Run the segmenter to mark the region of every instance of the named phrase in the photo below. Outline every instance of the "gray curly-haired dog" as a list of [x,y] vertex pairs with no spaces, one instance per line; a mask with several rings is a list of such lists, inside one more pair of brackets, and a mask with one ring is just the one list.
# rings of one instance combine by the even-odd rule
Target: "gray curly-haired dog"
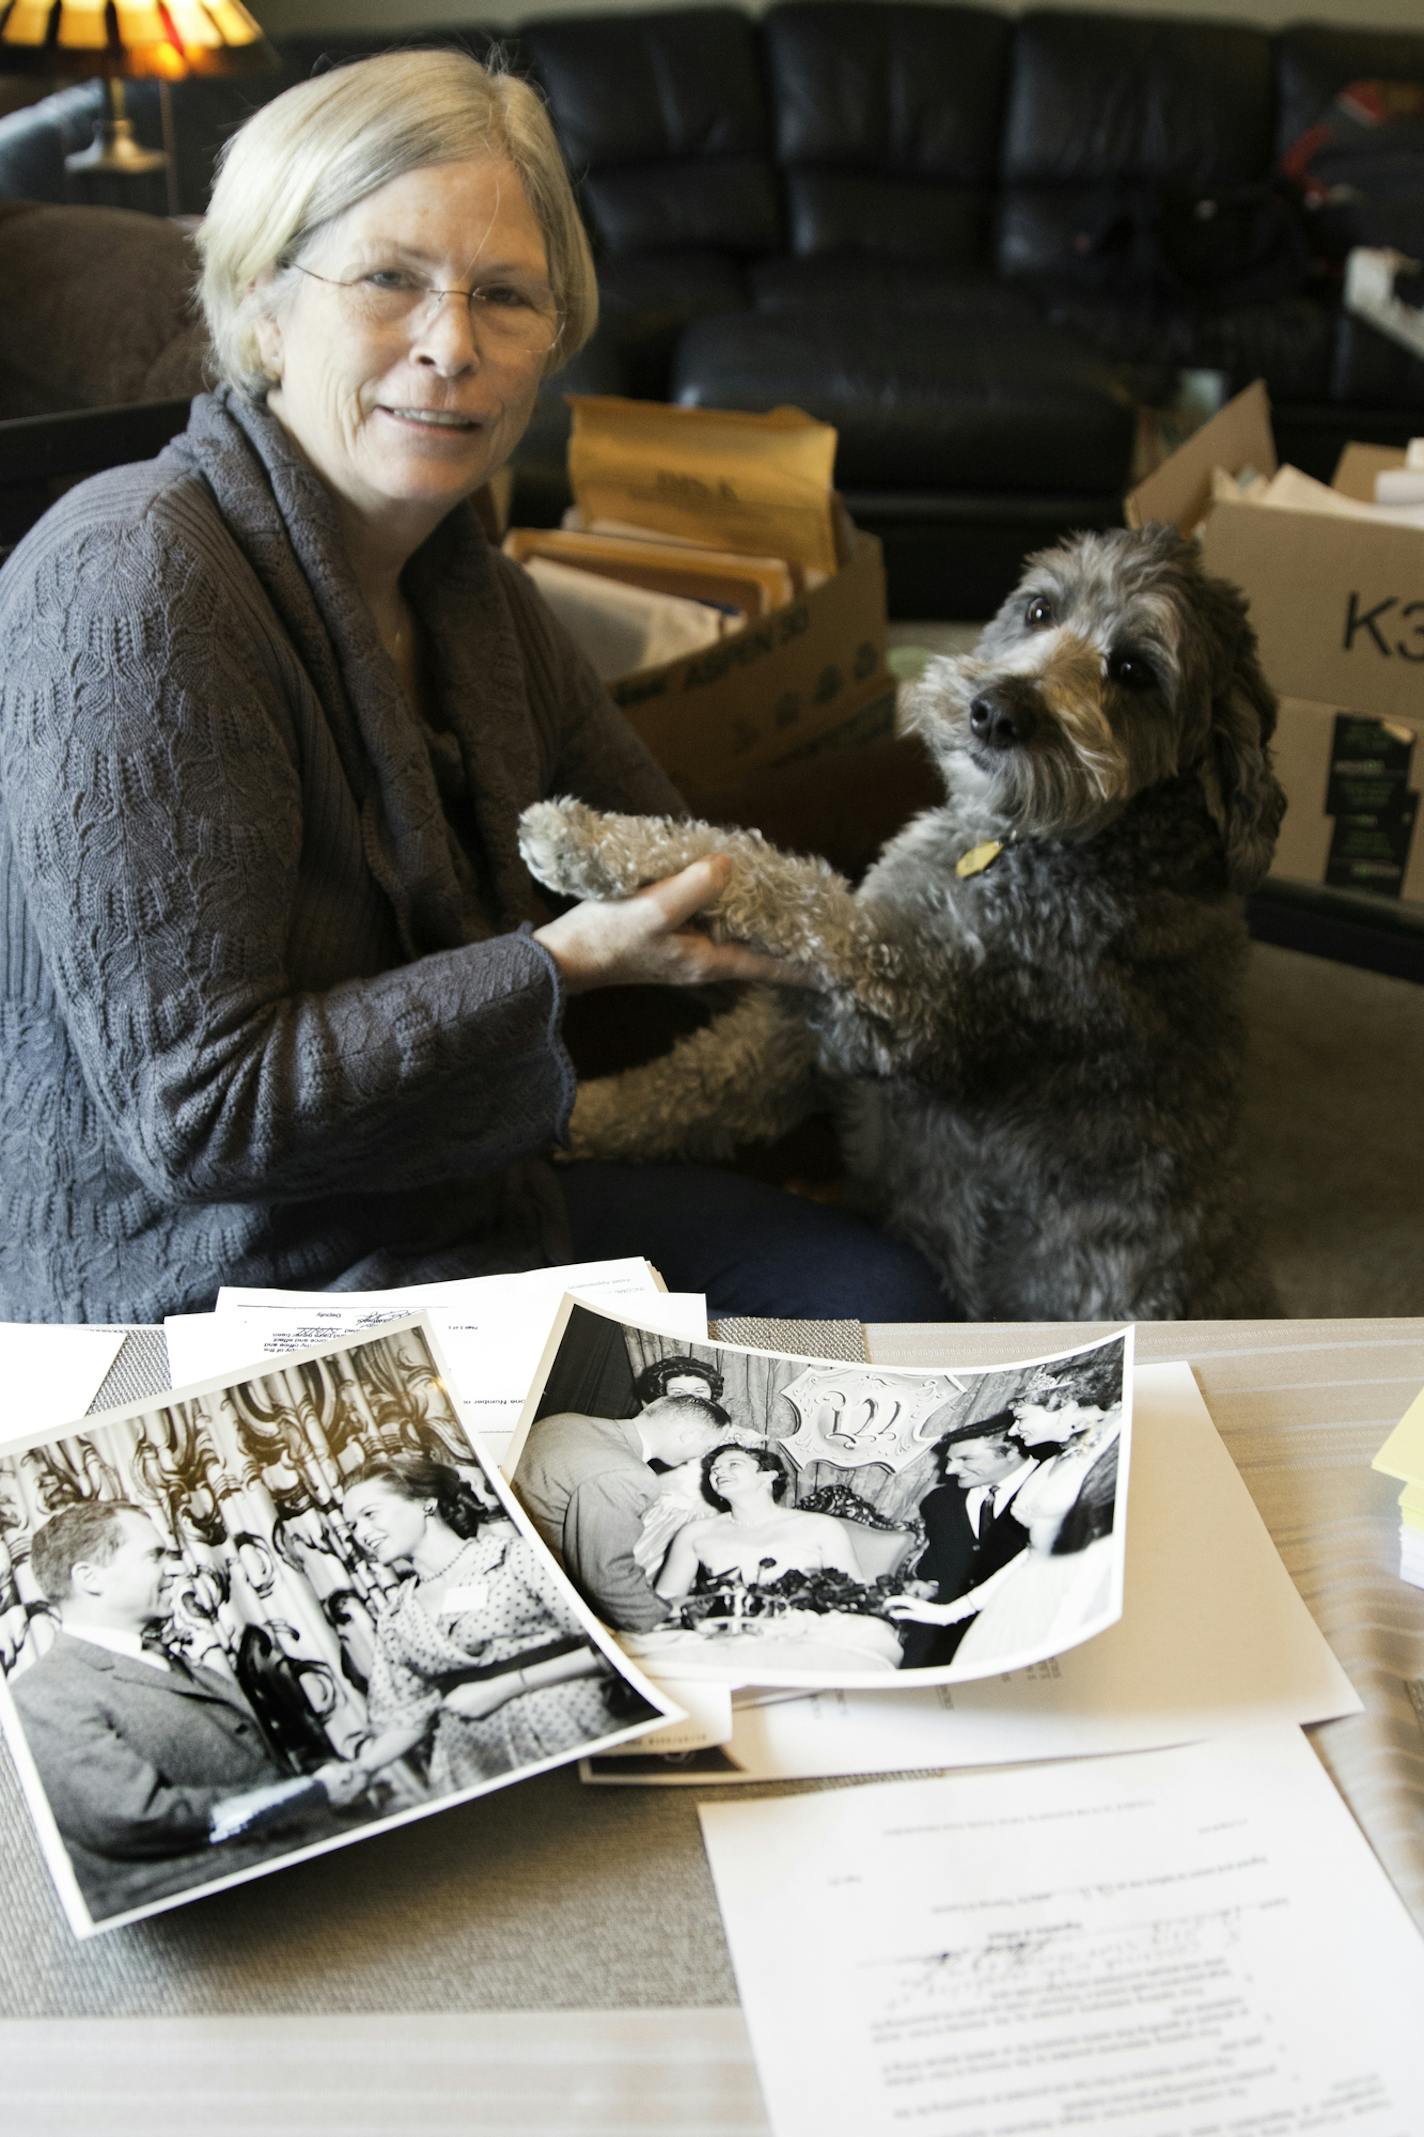
[[750,943],[815,970],[817,992],[759,987],[657,1062],[583,1087],[572,1118],[575,1154],[626,1159],[724,1156],[745,1141],[776,1136],[833,1093],[850,1182],[937,1270],[956,1309],[970,1319],[1215,1317],[1269,1312],[1275,1302],[1258,1264],[1237,1156],[1244,1031],[1240,991],[1247,946],[1241,895],[1265,875],[1284,804],[1266,748],[1276,714],[1239,593],[1201,571],[1194,548],[1169,528],[1087,535],[1038,554],[969,657],[935,659],[911,696],[910,717],[942,772],[947,798],[896,835],[856,892],[823,861],[783,855],[755,833],[671,820],[601,815],[569,800],[536,805],[522,819],[521,851],[539,880],[573,897],[617,898],[711,850],[735,856],[733,880],[704,918],[714,936]]

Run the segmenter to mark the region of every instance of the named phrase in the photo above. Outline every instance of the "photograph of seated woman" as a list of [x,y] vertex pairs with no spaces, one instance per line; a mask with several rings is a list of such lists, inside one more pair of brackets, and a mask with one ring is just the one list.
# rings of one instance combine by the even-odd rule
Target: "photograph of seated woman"
[[111,470],[70,490],[23,540],[0,576],[0,979],[11,1057],[0,1095],[0,1320],[149,1321],[211,1304],[220,1283],[354,1289],[639,1254],[716,1311],[920,1321],[948,1310],[923,1262],[858,1219],[717,1168],[554,1165],[575,1095],[565,1005],[590,989],[801,977],[736,945],[713,946],[695,924],[731,863],[712,856],[624,901],[557,908],[530,880],[515,845],[520,811],[556,792],[613,810],[678,812],[681,800],[520,569],[489,544],[475,500],[516,453],[541,389],[589,340],[598,319],[595,269],[548,116],[529,85],[451,50],[390,52],[321,73],[261,106],[227,142],[197,244],[215,390],[194,399],[187,429],[150,462]]
[[342,1508],[358,1548],[375,1564],[404,1573],[400,1593],[378,1620],[377,1650],[368,1693],[371,1735],[360,1762],[372,1772],[411,1755],[435,1790],[465,1789],[596,1739],[631,1722],[626,1686],[614,1713],[609,1666],[571,1615],[545,1560],[498,1507],[487,1506],[454,1468],[417,1454],[401,1454],[369,1461],[344,1486]]
[[653,1586],[656,1594],[669,1604],[683,1599],[698,1585],[711,1586],[730,1575],[751,1586],[774,1581],[790,1570],[812,1573],[833,1569],[859,1581],[863,1576],[843,1523],[835,1518],[784,1504],[789,1486],[786,1468],[772,1449],[728,1442],[711,1450],[701,1461],[701,1496],[714,1511],[703,1519],[695,1515],[675,1534]]

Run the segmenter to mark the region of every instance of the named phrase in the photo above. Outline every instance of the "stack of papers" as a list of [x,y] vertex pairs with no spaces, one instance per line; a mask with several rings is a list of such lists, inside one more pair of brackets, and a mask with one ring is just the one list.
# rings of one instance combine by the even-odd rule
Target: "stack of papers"
[[1374,1459],[1372,1467],[1403,1482],[1399,1497],[1400,1517],[1400,1576],[1415,1586],[1424,1587],[1424,1391],[1416,1398]]
[[[673,1617],[647,1628],[634,1586],[610,1579],[610,1555],[565,1524],[565,1570],[618,1630],[622,1647],[685,1709],[683,1722],[587,1757],[584,1778],[604,1784],[721,1785],[699,1815],[775,2137],[852,2137],[906,2126],[955,2137],[1129,2131],[1132,2137],[1243,2137],[1268,2130],[1406,2137],[1424,2080],[1416,2023],[1424,1955],[1405,1912],[1298,1727],[1358,1711],[1361,1704],[1298,1595],[1184,1365],[1132,1370],[1131,1332],[1068,1353],[966,1370],[857,1367],[706,1345],[724,1408],[761,1429],[787,1488],[753,1504],[748,1459],[715,1454],[666,1492],[686,1499],[670,1544],[651,1507],[641,1557]],[[955,1467],[982,1424],[1019,1436],[1030,1470],[1001,1477],[1029,1535],[1015,1559],[976,1585],[972,1627],[953,1654],[875,1648],[913,1593],[927,1597],[957,1504],[984,1489]],[[610,1340],[604,1311],[564,1304],[506,1459],[511,1480],[547,1540],[551,1478],[589,1434],[570,1399]],[[860,1595],[818,1576],[806,1508],[832,1512],[854,1539]],[[737,1800],[730,1784],[938,1770],[938,1778],[776,1799]],[[1121,1485],[1093,1543],[1052,1510],[1090,1500],[1089,1477],[1115,1454]],[[1098,1585],[1070,1573],[1100,1552]],[[779,1531],[776,1509],[795,1507],[803,1524]],[[983,1498],[977,1527],[1005,1517]]]
[[1353,497],[1287,463],[1268,478],[1249,468],[1232,473],[1218,468],[1213,471],[1212,500],[1245,499],[1257,505],[1299,512],[1309,512],[1370,523],[1416,527],[1424,525],[1424,484],[1419,484],[1419,495],[1414,494],[1418,478],[1407,470],[1390,471],[1400,477],[1396,482],[1377,477],[1375,502]]
[[624,680],[689,656],[787,607],[844,561],[845,531],[831,484],[836,432],[791,408],[753,414],[575,395],[568,467],[575,501],[561,530],[510,529],[503,551],[524,568],[604,681]]
[[1424,1950],[1401,1904],[1300,1731],[1266,1729],[1167,1752],[701,1807],[701,1819],[772,2126],[778,2137],[858,2137],[904,2130],[949,2137],[1235,2137],[1405,2137],[1419,2129]]
[[172,1386],[178,1388],[380,1326],[395,1319],[423,1311],[446,1359],[448,1382],[463,1424],[501,1464],[554,1315],[566,1293],[586,1300],[626,1300],[641,1324],[676,1339],[706,1338],[705,1297],[666,1292],[651,1265],[639,1257],[496,1276],[400,1287],[384,1291],[334,1293],[222,1286],[214,1312],[169,1316],[164,1323]]
[[[602,1785],[720,1786],[1104,1755],[1183,1743],[1266,1723],[1307,1724],[1360,1711],[1357,1695],[1306,1608],[1209,1416],[1188,1366],[1138,1366],[1134,1372],[1132,1489],[1122,1617],[1094,1639],[1028,1669],[932,1690],[826,1691],[798,1696],[727,1692],[720,1716],[703,1705],[708,1727],[699,1744],[656,1734],[627,1747],[626,1755],[588,1760],[583,1778]],[[676,1688],[685,1707],[689,1686]]]

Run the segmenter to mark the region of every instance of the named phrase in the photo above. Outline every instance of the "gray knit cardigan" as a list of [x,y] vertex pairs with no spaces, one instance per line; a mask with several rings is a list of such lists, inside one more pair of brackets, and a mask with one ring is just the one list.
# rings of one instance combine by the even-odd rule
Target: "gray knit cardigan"
[[549,791],[572,791],[597,804],[663,811],[678,800],[518,570],[489,548],[469,507],[454,511],[408,567],[407,585],[436,657],[432,723],[414,716],[346,564],[329,495],[270,415],[226,391],[196,400],[187,432],[152,462],[110,472],[68,494],[19,546],[0,583],[0,1319],[146,1319],[210,1304],[219,1282],[346,1287],[531,1266],[566,1257],[562,1201],[545,1154],[562,1137],[573,1092],[556,966],[527,931],[549,913],[516,854],[518,812]]

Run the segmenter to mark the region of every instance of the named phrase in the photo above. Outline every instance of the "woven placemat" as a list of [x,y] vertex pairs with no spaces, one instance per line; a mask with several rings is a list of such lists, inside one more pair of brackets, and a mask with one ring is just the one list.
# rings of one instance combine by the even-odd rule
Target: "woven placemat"
[[109,1409],[143,1402],[170,1386],[168,1360],[164,1330],[158,1326],[139,1325],[129,1328],[123,1343],[89,1407],[89,1415]]
[[854,1363],[870,1363],[863,1323],[845,1320],[771,1320],[749,1317],[731,1317],[708,1323],[712,1340],[761,1350],[819,1357]]

